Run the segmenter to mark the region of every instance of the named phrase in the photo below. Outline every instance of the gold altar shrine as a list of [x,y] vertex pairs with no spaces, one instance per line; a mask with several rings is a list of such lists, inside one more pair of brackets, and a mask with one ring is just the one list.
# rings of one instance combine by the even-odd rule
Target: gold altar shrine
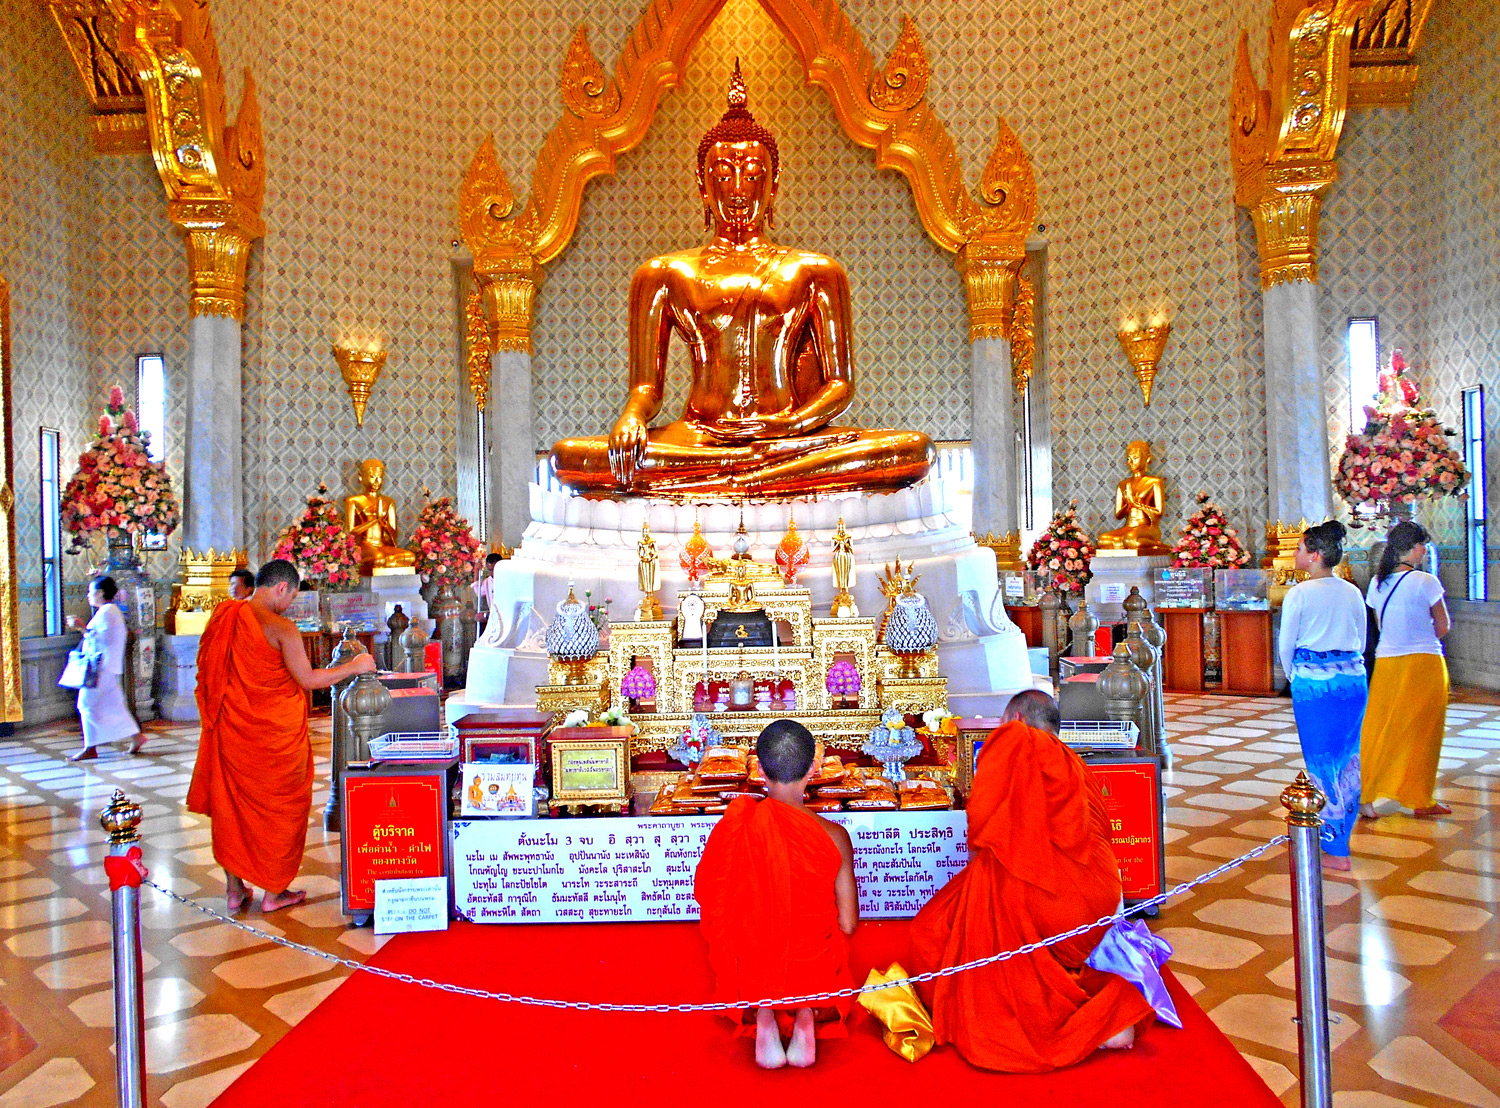
[[[830,748],[858,749],[878,724],[883,711],[893,707],[911,715],[948,707],[947,679],[938,674],[935,649],[907,660],[877,642],[877,618],[814,617],[810,590],[785,585],[772,564],[752,561],[716,562],[702,589],[705,628],[728,606],[732,589],[746,576],[753,582],[754,598],[778,628],[790,628],[789,641],[773,647],[678,646],[677,621],[664,619],[612,623],[607,648],[586,664],[581,682],[569,683],[570,665],[553,661],[549,669],[549,684],[537,687],[538,707],[562,720],[567,713],[580,708],[596,715],[609,707],[626,711],[636,730],[630,745],[634,754],[666,750],[674,745],[693,720],[695,686],[702,681],[729,681],[743,672],[758,680],[792,680],[796,707],[771,711],[749,710],[710,711],[703,714],[729,745],[751,746],[761,730],[774,719],[792,717],[805,725]],[[827,687],[828,669],[840,658],[853,663],[862,680],[854,707],[836,707]],[[637,665],[649,665],[656,683],[655,711],[633,710],[621,690],[622,679]]]

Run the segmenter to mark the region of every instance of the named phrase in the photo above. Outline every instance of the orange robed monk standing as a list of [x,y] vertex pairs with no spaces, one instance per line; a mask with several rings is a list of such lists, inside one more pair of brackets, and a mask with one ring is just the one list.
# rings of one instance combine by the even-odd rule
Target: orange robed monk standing
[[[787,719],[768,724],[756,741],[756,753],[770,783],[766,800],[741,797],[731,804],[709,837],[696,872],[695,895],[701,909],[701,925],[716,978],[715,1000],[745,1002],[822,993],[850,987],[847,938],[859,922],[851,840],[843,828],[806,810],[804,792],[818,762],[816,739],[803,725]],[[795,1008],[789,1044],[784,1047],[777,1009],[759,1006],[730,1014],[746,1035],[752,1014],[756,1031],[756,1063],[765,1069],[814,1064],[817,1038],[843,1035],[849,997],[818,1006]]]
[[289,888],[301,866],[312,798],[313,756],[309,739],[306,690],[326,688],[349,677],[376,669],[373,657],[364,652],[338,668],[312,669],[297,628],[282,615],[298,594],[299,576],[293,563],[278,558],[263,565],[255,579],[256,588],[248,600],[225,600],[215,609],[200,640],[196,697],[202,722],[200,745],[187,801],[188,809],[211,817],[213,856],[226,871],[228,909],[234,913],[248,905],[256,885],[265,890],[261,909],[271,912],[303,902],[306,893]]
[[[969,858],[966,868],[936,894],[911,923],[912,971],[918,973],[982,958],[1062,933],[1117,911],[1122,899],[1122,885],[1103,797],[1080,758],[1056,737],[1059,721],[1056,704],[1044,693],[1028,689],[1011,700],[1003,720],[981,749],[967,806]],[[1167,946],[1147,933],[1135,940],[1131,925],[1100,928],[1037,952],[917,986],[930,1010],[938,1043],[950,1043],[974,1066],[1006,1072],[1043,1072],[1077,1063],[1098,1049],[1129,1047],[1154,1014],[1140,985],[1087,964],[1097,948],[1116,953],[1130,942]],[[1158,997],[1166,997],[1158,974],[1152,984]],[[1127,951],[1118,958],[1148,961],[1137,952]],[[1166,956],[1158,952],[1150,975]]]

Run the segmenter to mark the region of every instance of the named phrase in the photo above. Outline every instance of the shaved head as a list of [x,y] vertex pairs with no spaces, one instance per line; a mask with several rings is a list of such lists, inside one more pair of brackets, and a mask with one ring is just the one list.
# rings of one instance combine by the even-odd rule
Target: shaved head
[[1056,735],[1060,732],[1061,717],[1057,702],[1048,694],[1036,689],[1028,689],[1014,695],[1008,703],[1002,716],[1002,721],[1020,720],[1032,727]]

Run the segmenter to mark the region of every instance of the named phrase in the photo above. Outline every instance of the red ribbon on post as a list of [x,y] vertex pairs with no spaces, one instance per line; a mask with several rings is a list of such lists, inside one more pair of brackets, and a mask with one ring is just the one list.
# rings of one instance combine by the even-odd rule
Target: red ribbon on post
[[123,855],[108,855],[104,860],[105,871],[109,881],[111,891],[117,891],[124,887],[138,888],[148,875],[148,871],[141,861],[143,856],[140,846],[133,846]]

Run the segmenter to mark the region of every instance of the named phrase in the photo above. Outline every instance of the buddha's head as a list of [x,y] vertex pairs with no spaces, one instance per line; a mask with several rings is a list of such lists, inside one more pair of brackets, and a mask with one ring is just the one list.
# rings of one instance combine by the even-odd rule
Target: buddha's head
[[1132,475],[1139,476],[1145,473],[1152,459],[1152,455],[1149,441],[1143,440],[1136,440],[1127,444],[1126,450],[1128,467]]
[[711,221],[717,233],[755,231],[770,220],[779,174],[779,152],[774,136],[750,115],[744,82],[737,62],[730,84],[727,109],[720,121],[703,136],[697,151],[697,176],[707,221]]
[[376,495],[380,493],[385,475],[385,467],[382,460],[371,458],[363,461],[359,468],[359,479],[362,487],[366,493]]

